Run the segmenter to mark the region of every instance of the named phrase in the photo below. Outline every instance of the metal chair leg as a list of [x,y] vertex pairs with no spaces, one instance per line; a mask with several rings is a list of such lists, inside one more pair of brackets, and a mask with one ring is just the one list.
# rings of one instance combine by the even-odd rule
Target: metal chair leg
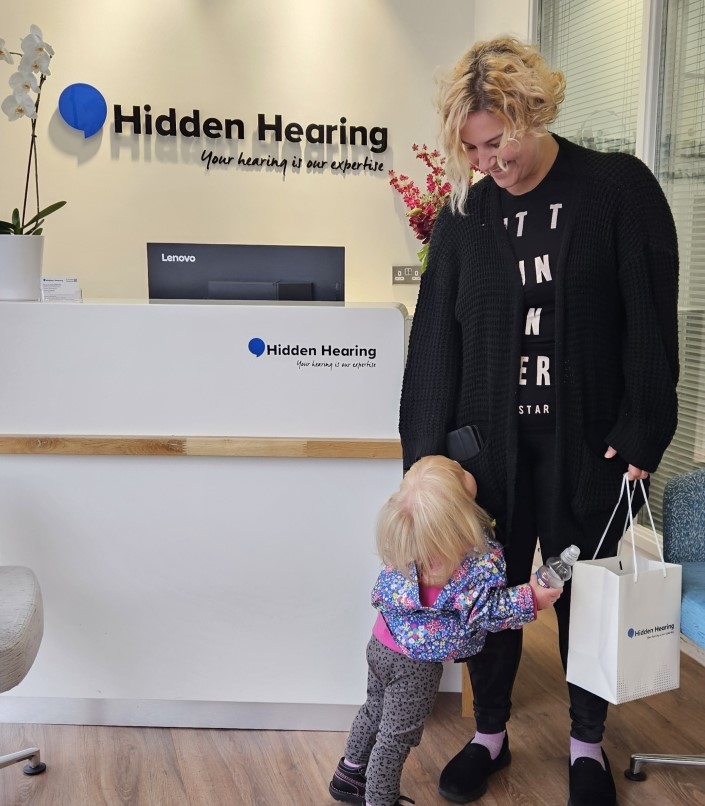
[[653,763],[694,766],[705,766],[705,756],[679,755],[636,754],[631,755],[630,767],[624,773],[626,778],[633,781],[645,781],[646,775],[641,769],[642,766]]
[[46,770],[46,764],[41,761],[39,748],[34,747],[0,756],[0,769],[23,760],[28,760],[28,763],[23,767],[23,772],[28,775],[36,775],[42,773]]

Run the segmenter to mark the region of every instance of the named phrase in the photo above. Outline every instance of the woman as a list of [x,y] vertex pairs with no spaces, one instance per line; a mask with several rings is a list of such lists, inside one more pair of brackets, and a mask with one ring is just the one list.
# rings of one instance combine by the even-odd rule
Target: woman
[[[445,452],[448,433],[472,425],[482,447],[462,463],[478,480],[478,502],[497,519],[497,535],[504,545],[509,586],[519,584],[530,573],[537,537],[544,557],[557,554],[570,542],[580,546],[582,558],[591,558],[618,498],[623,473],[645,480],[656,468],[675,431],[677,416],[677,243],[672,215],[658,183],[645,165],[631,155],[594,153],[548,132],[564,96],[563,74],[552,72],[534,49],[508,37],[474,44],[440,85],[439,104],[442,137],[453,194],[435,224],[414,318],[401,400],[400,429],[406,469],[423,455]],[[467,661],[472,683],[477,733],[441,773],[439,792],[450,801],[464,803],[481,797],[491,774],[511,762],[507,732],[512,688],[521,655],[522,632],[509,630],[489,636],[482,651]],[[571,725],[569,783],[571,806],[599,806],[616,803],[614,782],[601,745],[608,703],[569,683]],[[556,605],[561,659],[567,661],[570,585]],[[598,556],[614,555],[625,518],[617,516]],[[469,187],[469,164],[488,175]]]

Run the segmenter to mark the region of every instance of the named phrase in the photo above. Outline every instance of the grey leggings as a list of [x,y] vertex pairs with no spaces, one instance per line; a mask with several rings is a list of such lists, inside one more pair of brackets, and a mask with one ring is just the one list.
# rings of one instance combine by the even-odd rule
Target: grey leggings
[[420,744],[424,723],[433,708],[443,671],[442,663],[413,660],[388,648],[373,636],[367,646],[368,677],[367,700],[355,717],[346,744],[345,755],[348,760],[356,764],[366,765],[366,800],[374,806],[394,806],[399,798],[402,769],[411,748]]

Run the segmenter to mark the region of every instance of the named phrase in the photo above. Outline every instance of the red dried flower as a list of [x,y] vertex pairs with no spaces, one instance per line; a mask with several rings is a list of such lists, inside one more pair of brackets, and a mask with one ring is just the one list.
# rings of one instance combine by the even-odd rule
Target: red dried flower
[[406,215],[410,225],[416,236],[424,245],[419,253],[422,269],[425,271],[428,245],[437,216],[451,192],[451,184],[446,180],[444,167],[446,160],[437,149],[429,150],[426,144],[420,146],[414,142],[412,149],[416,158],[421,160],[428,169],[425,192],[422,192],[418,185],[406,175],[397,173],[393,170],[389,171],[390,185],[400,193],[407,209]]

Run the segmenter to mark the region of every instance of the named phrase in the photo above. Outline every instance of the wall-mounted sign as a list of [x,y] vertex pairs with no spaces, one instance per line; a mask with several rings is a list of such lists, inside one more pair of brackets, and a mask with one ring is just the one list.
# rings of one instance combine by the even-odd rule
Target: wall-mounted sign
[[[343,115],[335,122],[316,121],[303,123],[286,119],[280,114],[259,113],[251,127],[240,117],[213,117],[194,107],[183,115],[174,106],[156,112],[151,104],[127,105],[116,103],[113,107],[112,129],[114,137],[181,138],[202,144],[200,161],[206,168],[275,169],[285,176],[289,168],[299,171],[316,172],[329,171],[336,174],[378,174],[385,171],[384,162],[379,158],[388,148],[388,131],[386,126],[352,123]],[[68,125],[82,132],[85,138],[91,137],[103,127],[107,120],[107,101],[98,89],[88,84],[72,84],[62,92],[59,101],[59,114]],[[275,153],[246,153],[239,145],[249,139],[264,148],[271,146]],[[336,152],[334,159],[329,153],[331,149]]]

